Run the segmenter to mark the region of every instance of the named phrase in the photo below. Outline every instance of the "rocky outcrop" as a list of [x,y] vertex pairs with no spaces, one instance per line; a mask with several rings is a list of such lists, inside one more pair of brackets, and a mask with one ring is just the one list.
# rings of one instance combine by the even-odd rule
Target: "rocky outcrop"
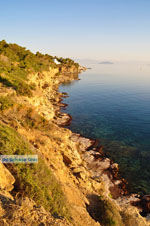
[[85,67],[79,65],[79,67],[75,66],[76,65],[73,65],[69,66],[61,66],[59,69],[59,73],[60,71],[61,75],[65,75],[65,76],[69,75],[70,78],[71,74],[74,74],[75,77],[78,77],[78,74],[83,72],[87,70]]
[[64,218],[54,217],[48,212],[46,212],[44,208],[36,205],[36,204],[33,200],[26,197],[27,198],[16,198],[13,200],[4,195],[2,196],[0,193],[0,225],[3,226],[9,225],[14,226],[33,226],[31,225],[40,226],[45,226],[49,225],[54,226],[71,226],[71,224],[66,220]]
[[13,189],[13,185],[15,181],[14,177],[12,175],[6,167],[1,163],[0,164],[0,188],[1,190],[10,191]]

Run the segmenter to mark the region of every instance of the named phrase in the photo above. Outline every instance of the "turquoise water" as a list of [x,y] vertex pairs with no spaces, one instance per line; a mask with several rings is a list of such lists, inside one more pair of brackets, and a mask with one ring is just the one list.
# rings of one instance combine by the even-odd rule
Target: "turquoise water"
[[129,183],[129,191],[134,192],[147,194],[150,193],[150,66],[145,63],[117,63],[109,65],[103,65],[99,64],[87,65],[93,68],[80,75],[81,80],[73,82],[69,84],[65,84],[60,87],[60,92],[67,92],[70,96],[63,101],[69,105],[64,111],[72,115],[73,120],[69,128],[73,131],[81,134],[87,137],[98,139],[101,145],[104,145],[104,152],[117,163],[119,163],[120,169],[120,173]]

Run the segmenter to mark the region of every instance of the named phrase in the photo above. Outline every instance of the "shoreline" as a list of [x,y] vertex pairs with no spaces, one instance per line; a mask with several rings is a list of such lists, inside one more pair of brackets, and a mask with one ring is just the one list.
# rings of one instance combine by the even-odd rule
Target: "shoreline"
[[[70,82],[78,78],[77,68],[67,68],[67,74],[65,74],[65,68],[63,68],[63,73],[58,73],[59,68],[52,68],[48,71],[44,71],[39,73],[30,74],[30,78],[29,83],[33,82],[37,88],[33,92],[32,97],[16,97],[18,102],[25,104],[21,117],[18,110],[15,115],[21,122],[28,108],[32,109],[32,116],[31,120],[36,120],[37,126],[39,123],[39,116],[42,116],[42,120],[44,120],[44,129],[42,126],[30,128],[22,126],[22,124],[10,123],[10,125],[15,126],[16,131],[31,145],[35,152],[41,156],[56,178],[65,196],[66,203],[70,211],[70,215],[72,219],[70,226],[76,225],[90,226],[94,226],[109,225],[104,223],[109,217],[109,219],[113,218],[117,225],[122,226],[128,226],[128,219],[132,218],[136,223],[131,225],[144,226],[150,225],[140,214],[143,208],[138,209],[130,204],[139,201],[139,198],[134,195],[130,196],[126,195],[125,181],[118,178],[118,165],[114,163],[104,155],[102,146],[99,146],[98,142],[81,136],[64,127],[67,124],[71,123],[71,116],[61,112],[61,108],[68,106],[62,103],[63,99],[68,97],[68,94],[63,92],[59,93],[59,85],[64,82]],[[9,117],[9,111],[5,113],[5,118]],[[35,118],[36,114],[38,114],[38,118]]]
[[[115,163],[104,154],[103,150],[103,146],[101,146],[99,145],[97,140],[95,139],[87,138],[83,136],[81,136],[81,134],[74,133],[72,130],[73,135],[76,136],[77,139],[74,140],[77,142],[82,142],[82,138],[84,141],[86,138],[87,142],[87,147],[85,144],[85,150],[89,152],[90,153],[91,151],[91,155],[93,155],[95,159],[99,160],[104,159],[102,160],[109,159],[110,163],[111,170],[112,174],[112,177],[117,180],[124,180],[122,181],[125,185],[127,183],[124,178],[120,178],[118,174],[119,172],[119,167],[117,163]],[[61,93],[62,95],[58,104],[58,106],[61,108],[59,109],[63,117],[63,114],[66,118],[66,121],[62,122],[58,123],[59,126],[66,126],[70,125],[72,120],[72,116],[71,115],[67,113],[61,112],[62,107],[66,106],[65,107],[65,108],[69,105],[67,104],[62,102],[64,99],[69,97],[69,94],[67,93],[66,92],[64,96],[63,93]],[[125,194],[127,194],[127,191],[125,187],[123,185],[123,191],[121,191]],[[86,71],[88,69],[87,67]],[[61,85],[61,84],[62,83],[58,84]]]
[[[149,215],[150,211],[149,206],[150,200],[149,195],[145,195],[141,196],[137,194],[133,193],[129,193],[126,186],[128,183],[125,179],[120,176],[119,171],[119,165],[109,158],[106,155],[103,151],[103,147],[98,144],[96,139],[86,138],[85,137],[80,135],[81,134],[74,133],[71,129],[71,131],[73,135],[73,139],[76,143],[77,142],[84,144],[83,157],[89,167],[90,166],[95,160],[97,169],[93,167],[96,165],[94,164],[92,165],[93,169],[87,167],[89,171],[90,171],[94,174],[93,179],[98,179],[103,174],[107,175],[108,179],[102,178],[107,181],[105,181],[108,192],[107,196],[111,195],[112,199],[117,201],[118,205],[122,202],[127,203],[131,202],[130,203],[129,205],[134,206],[136,206],[139,210],[142,216],[147,217],[147,215],[149,219]],[[61,97],[59,105],[60,109],[60,113],[63,107],[65,108],[69,105],[63,102],[65,98],[69,97],[69,93],[65,93],[65,95]],[[63,114],[67,115],[68,117],[68,121],[66,116],[66,122],[58,124],[58,125],[63,127],[66,126],[66,127],[70,125],[72,120],[72,116],[69,114],[63,112]],[[92,171],[96,169],[96,172]],[[87,67],[86,70],[88,69]]]

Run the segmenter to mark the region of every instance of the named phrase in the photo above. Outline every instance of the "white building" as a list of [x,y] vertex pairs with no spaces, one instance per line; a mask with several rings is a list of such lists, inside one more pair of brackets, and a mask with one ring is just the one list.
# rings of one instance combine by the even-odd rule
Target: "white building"
[[54,61],[54,63],[59,64],[61,63],[55,58]]

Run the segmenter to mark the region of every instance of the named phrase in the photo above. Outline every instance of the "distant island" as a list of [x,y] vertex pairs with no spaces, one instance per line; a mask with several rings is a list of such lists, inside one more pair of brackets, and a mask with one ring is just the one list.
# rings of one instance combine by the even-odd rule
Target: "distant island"
[[101,64],[105,64],[109,65],[110,64],[115,64],[113,62],[109,61],[102,61],[98,63]]

